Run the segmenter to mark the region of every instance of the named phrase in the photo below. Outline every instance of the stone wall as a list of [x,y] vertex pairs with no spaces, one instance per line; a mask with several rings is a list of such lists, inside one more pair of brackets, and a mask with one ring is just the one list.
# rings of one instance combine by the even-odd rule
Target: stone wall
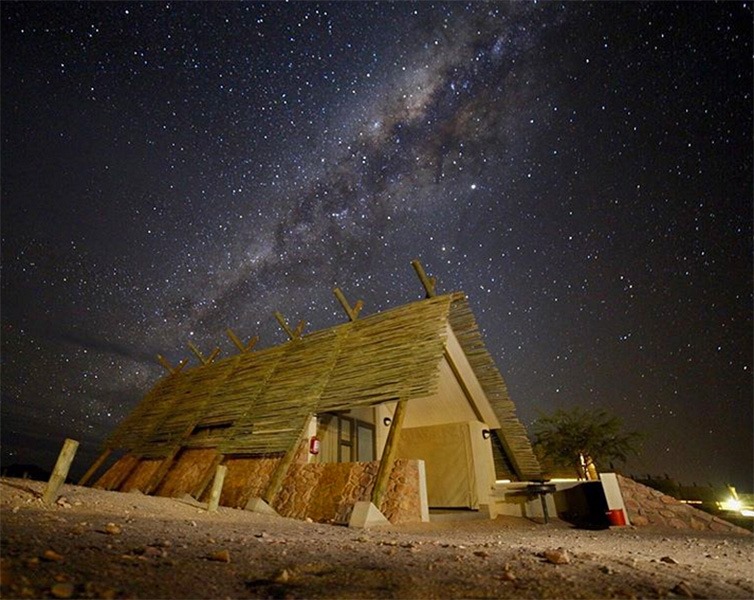
[[724,532],[751,533],[724,520],[697,509],[659,491],[636,482],[628,478],[618,475],[617,478],[631,524],[638,527],[653,525],[681,530],[690,530]]
[[[274,508],[283,516],[301,519],[308,518],[320,522],[348,523],[355,502],[370,500],[379,464],[375,462],[349,463],[297,464],[293,465],[274,503]],[[393,523],[421,521],[418,461],[400,459],[396,461],[380,510]]]
[[[309,518],[318,522],[348,523],[356,501],[370,501],[379,465],[379,461],[355,463],[306,463],[307,451],[303,445],[299,450],[278,494],[273,503],[273,508],[283,516],[300,519]],[[227,469],[220,501],[221,505],[236,508],[244,508],[250,499],[264,494],[274,471],[283,455],[274,457],[228,456],[223,462]],[[393,523],[420,522],[421,517],[419,469],[417,460],[397,459],[379,510]],[[211,477],[212,466],[217,455],[214,449],[185,451],[174,463],[163,478],[157,490],[158,495],[178,496],[194,492],[205,477]],[[125,491],[132,489],[144,489],[163,461],[158,459],[149,460],[127,455],[122,458],[97,481],[95,487]],[[206,486],[201,500],[207,500],[210,486]]]

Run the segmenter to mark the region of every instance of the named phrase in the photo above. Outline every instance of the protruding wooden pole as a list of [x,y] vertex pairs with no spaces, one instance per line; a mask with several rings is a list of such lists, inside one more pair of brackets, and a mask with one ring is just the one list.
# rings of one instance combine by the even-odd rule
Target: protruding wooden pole
[[415,259],[410,262],[416,272],[425,290],[427,299],[436,296],[436,277],[428,277],[423,267],[419,261]]
[[405,417],[407,400],[400,400],[397,404],[392,419],[391,427],[387,438],[378,470],[372,494],[372,504],[379,509],[384,494],[386,490],[395,460],[401,428]]
[[181,371],[188,361],[188,359],[182,359],[175,368],[173,367],[168,360],[163,357],[162,355],[158,354],[157,359],[158,363],[164,368],[171,374],[175,374]]
[[65,439],[64,443],[44,492],[42,501],[46,504],[52,504],[57,498],[58,491],[65,481],[79,445],[78,441],[70,439]]
[[352,308],[342,291],[336,287],[333,292],[351,321],[355,321],[357,319],[360,312],[363,307],[363,300],[358,300]]
[[110,448],[106,448],[95,461],[81,478],[78,482],[78,486],[83,486],[87,484],[89,480],[109,457],[112,451]]
[[218,465],[216,469],[209,500],[207,512],[217,512],[224,481],[227,470],[227,466],[223,465]]
[[258,341],[260,336],[254,336],[247,345],[244,345],[240,338],[229,328],[227,328],[226,333],[228,337],[231,341],[241,353],[250,352]]
[[299,321],[295,330],[292,330],[286,321],[284,317],[279,311],[275,311],[273,314],[280,325],[292,341],[300,338],[306,323],[304,320]]

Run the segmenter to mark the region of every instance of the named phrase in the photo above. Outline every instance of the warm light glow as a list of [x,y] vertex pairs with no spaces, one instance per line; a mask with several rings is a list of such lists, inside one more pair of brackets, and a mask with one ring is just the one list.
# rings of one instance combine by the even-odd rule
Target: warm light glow
[[723,510],[738,512],[742,510],[742,504],[740,500],[733,498],[729,498],[721,503],[720,505]]
[[743,508],[740,512],[741,515],[745,517],[754,517],[754,510],[744,509]]

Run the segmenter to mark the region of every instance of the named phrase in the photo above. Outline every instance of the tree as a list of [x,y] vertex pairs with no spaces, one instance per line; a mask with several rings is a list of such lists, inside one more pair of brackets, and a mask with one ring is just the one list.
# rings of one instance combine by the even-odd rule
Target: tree
[[603,410],[585,410],[577,406],[570,410],[560,409],[549,415],[542,415],[534,422],[532,431],[535,437],[535,447],[555,465],[575,469],[580,479],[596,479],[597,475],[595,460],[602,463],[625,462],[629,456],[638,454],[639,443],[642,436],[636,431],[623,431],[622,421],[616,416],[612,416]]

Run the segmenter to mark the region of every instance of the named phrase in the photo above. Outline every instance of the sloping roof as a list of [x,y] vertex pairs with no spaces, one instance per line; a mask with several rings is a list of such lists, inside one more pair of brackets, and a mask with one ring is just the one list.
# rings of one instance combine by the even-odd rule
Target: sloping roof
[[[261,351],[243,353],[166,376],[155,385],[133,412],[119,425],[105,446],[125,449],[141,456],[156,458],[166,456],[178,446],[215,447],[224,454],[265,454],[285,451],[293,445],[311,414],[368,406],[401,398],[408,400],[429,396],[436,391],[445,344],[446,323],[450,322],[503,428],[497,432],[520,478],[535,478],[540,471],[523,427],[517,419],[503,381],[484,345],[464,295],[456,293],[430,298],[313,333]],[[188,436],[199,427],[205,435]]]

